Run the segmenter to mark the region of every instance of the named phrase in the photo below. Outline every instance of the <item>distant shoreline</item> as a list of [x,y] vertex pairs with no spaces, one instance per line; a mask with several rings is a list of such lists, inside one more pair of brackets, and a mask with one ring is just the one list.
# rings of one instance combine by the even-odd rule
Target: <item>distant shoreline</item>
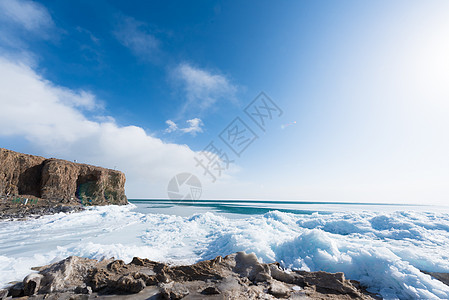
[[179,203],[198,203],[205,202],[220,203],[224,202],[229,203],[256,203],[269,204],[273,203],[280,204],[321,204],[344,205],[371,205],[402,206],[435,206],[433,205],[416,204],[386,203],[377,203],[355,202],[348,202],[312,201],[283,200],[264,200],[232,199],[229,200],[225,199],[214,199],[210,200],[202,199],[197,200],[185,199],[176,200],[168,199],[162,199],[153,198],[149,199],[127,199],[131,202],[152,201],[169,201]]

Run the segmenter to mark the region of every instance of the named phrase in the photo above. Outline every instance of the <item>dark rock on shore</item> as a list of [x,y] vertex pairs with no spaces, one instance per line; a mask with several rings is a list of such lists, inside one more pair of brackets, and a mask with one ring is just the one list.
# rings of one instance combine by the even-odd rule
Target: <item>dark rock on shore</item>
[[17,219],[22,220],[32,218],[38,218],[44,215],[56,214],[61,212],[65,213],[74,212],[78,212],[84,210],[84,208],[81,204],[76,202],[65,204],[61,204],[57,201],[50,201],[41,199],[35,204],[26,204],[28,205],[12,203],[12,200],[5,198],[0,198],[0,220],[10,220]]
[[34,214],[40,215],[63,211],[80,210],[76,207],[88,205],[123,205],[128,203],[125,194],[125,175],[119,171],[57,159],[52,159],[20,153],[0,148],[0,207],[1,213],[0,218],[22,218]]
[[22,281],[9,288],[9,296],[25,299],[127,299],[307,299],[375,299],[360,287],[358,282],[347,280],[343,273],[292,271],[283,270],[277,263],[265,264],[259,263],[255,255],[241,252],[223,257],[218,257],[212,260],[204,261],[188,266],[172,266],[135,257],[129,265],[120,260],[107,259],[101,261],[77,257],[70,257],[51,265],[35,268],[38,273],[29,275]]
[[449,286],[449,273],[430,272],[429,272],[421,270],[421,272],[422,272],[429,275]]

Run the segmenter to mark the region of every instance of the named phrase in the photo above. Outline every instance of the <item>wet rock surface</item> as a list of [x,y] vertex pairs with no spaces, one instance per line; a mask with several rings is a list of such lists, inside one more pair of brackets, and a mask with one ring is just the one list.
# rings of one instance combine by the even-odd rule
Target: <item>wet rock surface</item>
[[101,261],[77,257],[69,257],[59,262],[46,266],[34,268],[38,273],[28,275],[23,281],[8,287],[8,296],[24,299],[373,299],[371,295],[364,291],[357,282],[345,279],[344,273],[292,271],[283,270],[277,263],[267,264],[259,263],[255,255],[239,252],[225,257],[218,257],[212,260],[204,261],[188,266],[173,266],[144,259],[134,258],[131,263],[127,264],[120,260],[106,259]]

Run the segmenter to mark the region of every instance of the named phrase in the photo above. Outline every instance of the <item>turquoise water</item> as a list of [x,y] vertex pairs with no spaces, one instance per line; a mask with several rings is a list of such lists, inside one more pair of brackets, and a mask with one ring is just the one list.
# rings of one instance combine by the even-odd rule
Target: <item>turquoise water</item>
[[149,213],[156,213],[183,216],[190,216],[196,213],[200,213],[211,212],[233,218],[244,218],[250,215],[260,215],[274,210],[282,212],[306,215],[317,213],[324,215],[336,212],[357,212],[368,211],[383,212],[406,211],[433,212],[449,212],[449,207],[421,205],[397,204],[369,203],[320,202],[312,201],[285,201],[280,200],[276,201],[270,200],[177,200],[155,199],[129,199],[130,202],[137,206],[136,211],[146,214]]

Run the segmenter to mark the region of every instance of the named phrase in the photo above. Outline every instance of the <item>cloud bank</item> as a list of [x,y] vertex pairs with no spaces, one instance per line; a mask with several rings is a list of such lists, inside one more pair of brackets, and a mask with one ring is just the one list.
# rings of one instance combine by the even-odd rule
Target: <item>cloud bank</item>
[[42,5],[36,2],[31,1],[15,0],[2,0],[0,3],[0,18],[5,21],[13,22],[21,26],[25,29],[29,31],[38,32],[49,29],[54,26],[53,21],[49,13],[46,8]]
[[[142,128],[134,126],[121,126],[108,116],[89,117],[101,104],[91,92],[82,90],[77,91],[54,85],[25,64],[12,62],[0,57],[0,137],[24,137],[36,150],[38,154],[100,165],[121,170],[127,175],[127,191],[129,197],[166,197],[166,185],[170,178],[180,172],[194,172],[194,152],[188,146],[167,143],[145,132]],[[195,126],[195,121],[190,125]]]

